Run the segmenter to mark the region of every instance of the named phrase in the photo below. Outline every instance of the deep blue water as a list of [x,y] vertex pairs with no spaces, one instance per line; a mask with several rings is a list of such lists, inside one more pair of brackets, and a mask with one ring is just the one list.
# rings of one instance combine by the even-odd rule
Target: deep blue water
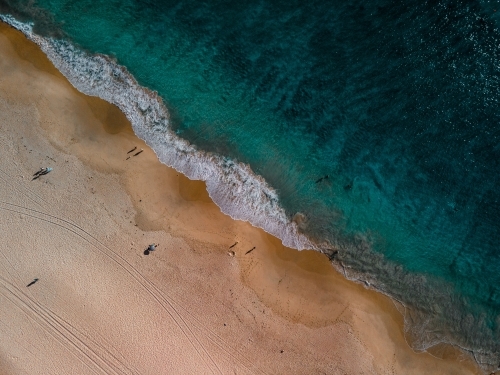
[[488,355],[488,361],[500,363],[500,113],[498,105],[500,96],[500,1],[339,1],[250,1],[244,2],[184,0],[176,1],[131,0],[107,1],[38,0],[35,8],[26,1],[0,0],[0,12],[16,11],[18,16],[35,20],[38,32],[68,38],[85,50],[112,55],[132,73],[141,84],[157,91],[169,107],[175,132],[204,150],[215,152],[248,164],[279,192],[280,202],[291,217],[299,211],[307,217],[302,230],[317,241],[327,240],[340,250],[336,258],[411,307],[415,344],[419,348],[435,340],[448,339]]

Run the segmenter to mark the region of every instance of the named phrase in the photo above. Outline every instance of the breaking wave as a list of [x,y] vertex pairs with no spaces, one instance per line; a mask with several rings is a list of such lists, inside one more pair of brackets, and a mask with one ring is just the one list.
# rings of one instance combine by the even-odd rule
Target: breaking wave
[[176,135],[169,126],[169,114],[161,99],[155,92],[140,86],[132,75],[123,67],[104,55],[91,55],[75,47],[67,41],[41,37],[33,32],[33,24],[23,23],[8,15],[0,15],[0,19],[24,33],[29,39],[37,44],[60,72],[64,75],[75,88],[86,95],[98,97],[117,106],[128,118],[136,135],[147,143],[154,151],[161,162],[177,170],[191,179],[205,181],[209,195],[224,213],[235,219],[246,221],[281,239],[284,245],[299,250],[320,248],[299,231],[297,224],[288,217],[280,205],[276,191],[268,185],[263,178],[253,173],[249,166],[212,153],[201,151]]
[[462,300],[456,297],[453,285],[435,282],[425,276],[407,272],[400,266],[388,261],[380,254],[372,250],[369,239],[359,236],[353,239],[330,238],[330,242],[317,243],[301,232],[300,226],[306,219],[299,213],[291,218],[280,204],[277,192],[261,177],[255,174],[249,166],[219,155],[200,150],[185,140],[177,136],[170,125],[169,114],[161,98],[154,92],[141,86],[127,70],[105,55],[96,55],[84,52],[67,41],[48,37],[41,37],[33,31],[33,24],[21,22],[9,15],[0,15],[0,19],[21,31],[31,40],[36,43],[73,86],[84,94],[98,97],[119,107],[131,122],[134,132],[152,148],[161,162],[176,169],[191,179],[205,181],[209,195],[224,213],[235,219],[246,221],[281,239],[284,245],[296,249],[314,249],[327,254],[334,260],[333,265],[348,278],[387,294],[393,298],[411,302],[412,309],[407,309],[403,303],[401,310],[405,317],[405,330],[414,349],[423,350],[442,342],[454,344],[459,343],[461,348],[474,354],[476,361],[486,369],[497,369],[498,347],[496,337],[482,317],[477,322],[470,314],[464,315],[468,308]]

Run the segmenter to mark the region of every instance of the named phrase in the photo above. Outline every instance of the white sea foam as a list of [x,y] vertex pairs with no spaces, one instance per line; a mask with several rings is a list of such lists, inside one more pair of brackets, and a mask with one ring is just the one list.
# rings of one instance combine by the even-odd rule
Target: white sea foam
[[70,42],[40,36],[33,32],[33,24],[21,22],[9,15],[0,15],[0,19],[21,31],[31,40],[37,44],[57,68],[77,90],[87,95],[99,97],[118,106],[130,121],[136,135],[145,141],[155,152],[161,162],[176,169],[191,179],[206,181],[208,194],[224,213],[235,219],[248,221],[252,224],[281,239],[284,245],[296,249],[320,249],[299,231],[298,226],[287,215],[280,205],[276,191],[268,185],[264,179],[254,173],[249,166],[218,155],[201,151],[176,135],[169,126],[169,114],[161,99],[155,92],[140,86],[127,69],[103,55],[91,55],[75,47]]
[[[276,191],[269,186],[263,178],[253,173],[249,166],[218,155],[201,151],[176,135],[170,128],[168,111],[157,94],[139,85],[130,73],[125,68],[103,55],[92,55],[78,49],[68,42],[40,36],[34,33],[32,24],[20,22],[8,15],[0,15],[0,19],[21,31],[31,40],[37,44],[53,63],[67,78],[76,89],[88,95],[99,97],[118,106],[125,114],[130,121],[137,136],[144,140],[156,153],[161,162],[174,168],[189,178],[206,181],[208,193],[223,212],[235,219],[244,220],[280,238],[284,245],[297,249],[314,249],[326,252],[333,250],[330,244],[318,245],[299,232],[297,224],[288,217],[280,205]],[[435,329],[428,327],[429,319],[428,315],[420,316],[414,312],[409,316],[409,310],[405,307],[405,330],[417,339],[411,345],[418,350],[425,350],[439,342],[457,345],[454,339],[448,340],[446,335],[430,335]],[[375,289],[394,298],[393,293],[387,293],[387,287],[375,278],[346,266],[341,262],[331,263],[348,279],[362,283],[367,287]],[[460,345],[463,350],[472,352],[478,363],[485,369],[496,369],[497,355],[488,350],[473,349]],[[407,281],[408,285],[422,285],[421,281]],[[333,247],[346,252],[340,242]],[[374,263],[382,262],[377,258]]]

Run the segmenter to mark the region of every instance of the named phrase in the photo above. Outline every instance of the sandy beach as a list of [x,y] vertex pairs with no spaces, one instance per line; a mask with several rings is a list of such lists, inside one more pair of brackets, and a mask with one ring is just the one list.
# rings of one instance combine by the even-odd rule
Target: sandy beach
[[[299,251],[284,247],[279,240],[256,228],[222,214],[208,196],[203,182],[190,180],[159,162],[151,149],[135,136],[127,119],[114,105],[79,93],[52,65],[38,47],[12,28],[0,22],[0,234],[0,374],[482,374],[470,356],[450,347],[433,348],[432,353],[415,353],[405,341],[402,316],[390,298],[347,280],[333,269],[325,255],[311,251]],[[31,175],[42,167],[54,168],[51,172],[33,181]],[[158,248],[146,256],[145,249],[154,242]]]

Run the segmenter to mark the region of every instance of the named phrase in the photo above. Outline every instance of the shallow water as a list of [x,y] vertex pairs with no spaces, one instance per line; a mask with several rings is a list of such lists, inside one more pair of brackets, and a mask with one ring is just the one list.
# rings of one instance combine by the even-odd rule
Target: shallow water
[[[328,240],[339,252],[336,259],[346,265],[349,276],[366,280],[412,307],[408,321],[417,349],[445,340],[476,350],[479,360],[500,363],[500,219],[500,197],[499,54],[500,36],[495,2],[405,1],[346,2],[342,1],[283,2],[279,1],[224,2],[176,1],[92,1],[38,0],[36,12],[23,1],[10,2],[19,16],[36,20],[39,34],[64,36],[83,49],[112,56],[132,73],[139,83],[157,91],[170,110],[170,124],[177,134],[200,149],[247,164],[275,190],[288,218],[302,212],[301,231],[319,243]],[[1,12],[9,11],[5,0],[0,3]]]

